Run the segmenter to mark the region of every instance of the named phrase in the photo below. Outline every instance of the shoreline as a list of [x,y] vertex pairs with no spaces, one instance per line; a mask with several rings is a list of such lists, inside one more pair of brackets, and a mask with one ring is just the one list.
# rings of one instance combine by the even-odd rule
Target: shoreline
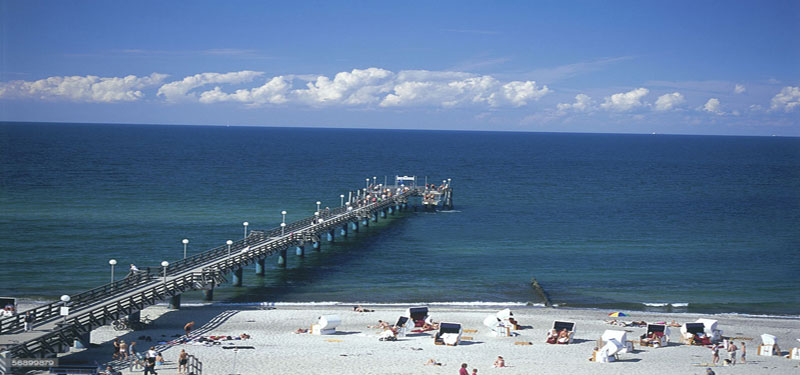
[[[527,306],[511,306],[514,316],[526,329],[519,330],[515,337],[494,337],[482,322],[490,314],[496,313],[502,306],[460,306],[427,304],[433,321],[458,322],[465,329],[462,344],[457,346],[434,346],[431,333],[406,335],[395,342],[379,342],[377,329],[366,328],[380,319],[392,323],[413,304],[361,304],[374,312],[359,313],[352,310],[353,304],[321,305],[278,303],[271,305],[233,306],[219,303],[199,306],[185,306],[180,310],[170,310],[164,305],[150,306],[141,313],[156,320],[143,331],[115,331],[106,325],[92,332],[93,347],[61,356],[65,360],[106,363],[110,358],[112,338],[120,337],[128,342],[150,335],[154,343],[168,342],[156,348],[164,353],[167,363],[156,370],[161,374],[177,374],[175,359],[182,348],[203,362],[204,374],[228,374],[236,362],[236,373],[245,374],[275,373],[288,374],[358,373],[363,374],[452,374],[463,363],[479,369],[479,373],[525,374],[530,373],[561,374],[565,371],[589,374],[609,374],[651,371],[667,374],[705,374],[704,363],[711,363],[710,351],[707,347],[678,344],[679,328],[671,328],[673,339],[670,345],[655,349],[634,344],[635,352],[623,354],[617,363],[597,363],[588,361],[597,340],[606,329],[627,331],[628,340],[637,340],[646,328],[608,325],[608,311],[600,310]],[[741,337],[747,344],[748,364],[728,367],[713,367],[717,373],[763,374],[796,371],[800,366],[800,361],[776,357],[761,357],[756,355],[762,332],[776,335],[784,355],[798,343],[794,340],[800,337],[800,318],[749,317],[731,314],[662,313],[625,311],[630,315],[622,319],[629,321],[643,320],[650,323],[661,321],[693,322],[698,318],[712,318],[718,320],[724,336]],[[222,343],[254,347],[240,350],[237,355],[219,345],[169,344],[182,333],[182,326],[189,321],[197,321],[193,336],[237,336],[246,332],[252,339]],[[544,343],[545,335],[555,319],[576,322],[575,341],[569,345],[552,345]],[[299,328],[307,329],[320,315],[337,314],[342,320],[335,334],[324,336],[292,333]],[[503,355],[509,368],[497,369],[490,367],[497,355]],[[116,362],[124,374],[139,374],[142,370],[130,371]],[[444,366],[424,366],[429,359],[441,362]],[[138,346],[141,352],[152,343]]]

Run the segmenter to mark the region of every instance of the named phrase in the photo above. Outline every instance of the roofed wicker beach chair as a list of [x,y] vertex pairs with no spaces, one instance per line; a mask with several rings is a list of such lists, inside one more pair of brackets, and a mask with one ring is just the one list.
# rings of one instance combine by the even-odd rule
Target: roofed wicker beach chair
[[657,347],[663,347],[668,345],[670,340],[670,332],[669,327],[663,324],[648,324],[646,331],[644,335],[640,336],[640,346]]
[[462,333],[462,328],[460,323],[451,323],[441,322],[439,330],[434,337],[434,344],[439,345],[445,345],[454,346],[459,345]]
[[576,323],[572,322],[562,321],[554,321],[552,329],[548,331],[547,335],[546,342],[552,344],[568,344],[572,343],[573,338],[576,328]]
[[311,334],[318,335],[328,335],[336,333],[336,328],[341,322],[341,318],[337,315],[324,315],[320,316],[317,323],[311,326]]

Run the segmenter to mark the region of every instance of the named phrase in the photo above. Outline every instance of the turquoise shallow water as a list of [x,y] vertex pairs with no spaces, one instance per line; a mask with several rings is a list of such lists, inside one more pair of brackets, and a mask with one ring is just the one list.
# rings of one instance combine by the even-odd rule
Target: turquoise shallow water
[[[326,206],[338,206],[340,194],[361,187],[366,177],[404,175],[429,176],[431,182],[452,177],[456,210],[448,212],[407,213],[324,248],[323,252],[301,259],[290,257],[288,270],[277,269],[273,258],[266,277],[245,274],[245,288],[221,287],[215,298],[236,302],[286,301],[293,302],[523,302],[536,300],[528,283],[535,276],[557,304],[580,307],[800,315],[800,259],[800,138],[568,134],[178,126],[3,123],[0,130],[0,295],[40,300],[89,289],[109,280],[109,259],[145,266],[183,257],[181,239],[190,238],[189,253],[206,250],[242,235],[242,220],[258,230],[277,226],[285,209],[289,221],[313,214],[318,199]],[[199,299],[199,294],[189,293],[187,300]]]

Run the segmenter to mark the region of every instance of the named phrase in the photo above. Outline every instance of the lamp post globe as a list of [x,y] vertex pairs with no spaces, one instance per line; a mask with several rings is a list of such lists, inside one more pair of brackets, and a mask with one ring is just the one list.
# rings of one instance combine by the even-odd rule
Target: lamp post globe
[[70,297],[69,295],[62,295],[60,298],[61,301],[65,303],[69,302],[71,298]]
[[227,240],[226,242],[228,249],[228,256],[230,257],[231,250],[231,246],[233,242],[232,240]]
[[321,203],[320,201],[316,201],[317,211],[318,212],[320,211],[320,207]]
[[247,234],[247,228],[249,224],[249,223],[245,221],[244,223],[243,221],[244,233],[244,237],[246,240]]
[[286,223],[284,222],[285,223],[281,223],[281,235],[283,236],[285,232]]
[[285,223],[285,219],[287,212],[288,211],[283,210],[282,212],[281,210],[282,219],[282,223]]
[[369,187],[369,183],[370,179],[368,178],[366,178],[366,185],[367,189]]

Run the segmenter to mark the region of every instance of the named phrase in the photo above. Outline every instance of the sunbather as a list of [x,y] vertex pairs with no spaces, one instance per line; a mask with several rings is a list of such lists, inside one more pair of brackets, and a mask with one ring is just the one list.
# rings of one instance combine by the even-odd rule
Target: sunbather
[[369,328],[373,328],[388,329],[392,326],[390,324],[384,321],[380,320],[378,320],[378,324],[376,325],[370,325],[366,327]]
[[560,331],[558,335],[557,342],[559,344],[568,344],[569,342],[569,334],[566,328],[565,328]]

